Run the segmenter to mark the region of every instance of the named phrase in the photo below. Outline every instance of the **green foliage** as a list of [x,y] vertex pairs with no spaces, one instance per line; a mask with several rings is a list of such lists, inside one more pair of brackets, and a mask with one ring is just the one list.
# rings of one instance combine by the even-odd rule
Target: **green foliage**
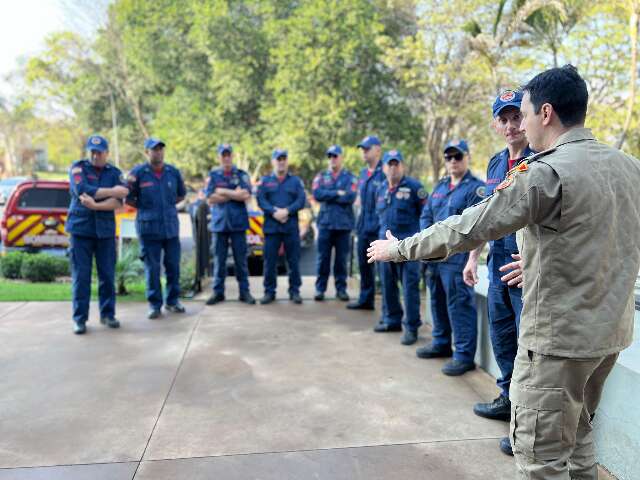
[[1,258],[0,269],[4,278],[12,279],[16,279],[21,278],[21,270],[22,264],[26,254],[22,252],[17,251],[15,252],[9,252]]
[[182,296],[187,296],[192,293],[195,282],[196,269],[195,268],[195,260],[193,255],[183,255],[181,259],[180,266],[180,290]]
[[63,257],[51,256],[51,266],[53,270],[54,274],[56,278],[61,277],[67,277],[71,275],[70,268],[70,262],[67,257]]
[[[254,176],[269,166],[269,154],[275,146],[289,149],[292,167],[307,181],[324,165],[324,149],[333,142],[344,145],[347,168],[356,169],[363,164],[355,145],[365,134],[378,134],[386,146],[403,149],[411,175],[433,181],[443,174],[442,144],[455,137],[469,140],[476,174],[484,171],[488,157],[504,146],[504,139],[491,135],[491,105],[499,89],[518,87],[539,70],[569,62],[577,65],[589,84],[591,95],[589,125],[602,140],[612,143],[619,137],[625,116],[624,104],[629,91],[629,2],[588,2],[584,0],[349,0],[261,0],[159,1],[117,0],[110,2],[105,25],[88,38],[72,32],[59,32],[48,37],[45,51],[27,62],[25,77],[32,93],[0,116],[0,125],[21,125],[11,133],[20,145],[46,144],[53,162],[60,166],[81,155],[83,137],[96,131],[112,137],[111,108],[117,114],[120,155],[124,169],[142,161],[142,140],[151,134],[167,141],[167,160],[181,168],[188,177],[202,177],[216,162],[215,145],[226,141],[235,144],[236,163]],[[632,154],[640,154],[640,130],[634,114],[626,145]],[[35,105],[57,113],[45,122],[37,118]]]
[[40,254],[26,254],[23,259],[20,272],[22,278],[31,282],[52,282],[56,277],[58,271],[60,271],[60,264],[55,257],[51,256],[51,255],[39,253]]
[[133,283],[141,282],[143,273],[143,264],[139,257],[140,255],[139,248],[137,242],[132,242],[124,245],[121,258],[116,261],[115,271],[116,293],[119,295],[128,295],[128,286]]
[[[58,282],[48,283],[34,283],[15,280],[8,280],[2,279],[0,282],[0,302],[9,301],[58,301],[67,302],[71,301],[71,283]],[[118,302],[145,302],[145,288],[144,281],[128,285],[129,295],[119,298]],[[98,298],[98,283],[94,282],[91,287],[91,292],[92,298]]]

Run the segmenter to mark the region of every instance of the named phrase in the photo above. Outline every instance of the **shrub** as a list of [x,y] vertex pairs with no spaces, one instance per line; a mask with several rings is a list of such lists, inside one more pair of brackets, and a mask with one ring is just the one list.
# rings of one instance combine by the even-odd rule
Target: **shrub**
[[21,266],[21,277],[32,282],[52,282],[56,277],[56,260],[53,256],[45,254],[29,254],[24,257]]
[[27,254],[23,252],[9,252],[2,258],[2,262],[0,265],[3,277],[10,279],[17,279],[21,278],[21,269],[23,260]]
[[193,255],[188,255],[181,258],[180,275],[180,286],[181,296],[186,297],[192,296],[194,288],[196,271],[195,264],[195,260]]
[[116,290],[118,295],[124,295],[128,294],[127,285],[133,282],[141,281],[144,267],[142,262],[139,257],[139,249],[137,243],[132,243],[123,246],[122,258],[116,262],[115,272]]
[[70,260],[66,257],[62,257],[52,256],[52,264],[56,277],[66,277],[70,276]]

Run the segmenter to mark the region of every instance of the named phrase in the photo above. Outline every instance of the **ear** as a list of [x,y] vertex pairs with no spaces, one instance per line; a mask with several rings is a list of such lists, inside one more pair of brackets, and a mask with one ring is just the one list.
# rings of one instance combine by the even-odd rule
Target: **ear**
[[491,126],[495,132],[499,134],[498,118],[496,117],[495,119],[494,117],[491,123]]
[[553,119],[553,117],[555,113],[552,105],[548,103],[544,103],[541,108],[542,124],[546,126],[550,125]]

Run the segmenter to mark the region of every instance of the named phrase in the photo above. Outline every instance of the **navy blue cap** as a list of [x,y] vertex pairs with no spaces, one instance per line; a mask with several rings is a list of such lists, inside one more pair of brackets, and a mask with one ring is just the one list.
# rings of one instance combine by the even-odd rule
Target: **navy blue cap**
[[509,106],[513,106],[520,110],[523,96],[523,92],[519,90],[505,90],[499,94],[493,104],[493,116],[494,118],[498,116],[501,110]]
[[376,136],[367,136],[356,146],[359,148],[366,148],[366,149],[370,148],[375,145],[381,145],[381,143],[378,137]]
[[96,151],[103,152],[109,150],[108,142],[104,137],[97,135],[93,135],[88,138],[86,145],[86,149],[90,151]]
[[272,154],[271,159],[273,160],[282,157],[287,157],[288,159],[288,151],[283,149],[275,149]]
[[403,162],[403,157],[400,151],[395,149],[393,150],[386,151],[383,157],[383,164],[387,165],[390,161],[395,160],[399,162]]
[[455,149],[464,154],[465,153],[469,153],[469,148],[467,142],[464,140],[453,140],[448,142],[445,146],[443,151],[445,152],[450,149]]
[[226,143],[218,146],[217,151],[220,156],[226,152],[231,153],[233,152],[233,149],[231,145]]
[[338,145],[333,145],[329,147],[326,152],[326,155],[342,155],[343,151],[341,147]]
[[144,144],[144,148],[147,149],[152,149],[156,147],[162,145],[160,146],[165,147],[165,143],[162,141],[156,138],[150,137],[145,140]]

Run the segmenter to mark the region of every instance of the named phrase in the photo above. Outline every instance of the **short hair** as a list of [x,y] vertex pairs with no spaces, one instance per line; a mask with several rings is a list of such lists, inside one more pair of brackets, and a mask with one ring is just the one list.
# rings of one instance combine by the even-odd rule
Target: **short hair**
[[524,92],[528,92],[536,114],[540,113],[543,104],[548,103],[552,105],[564,127],[570,127],[584,123],[586,116],[588,101],[588,93],[586,83],[573,65],[568,64],[562,67],[558,67],[547,70],[537,75],[521,88]]

